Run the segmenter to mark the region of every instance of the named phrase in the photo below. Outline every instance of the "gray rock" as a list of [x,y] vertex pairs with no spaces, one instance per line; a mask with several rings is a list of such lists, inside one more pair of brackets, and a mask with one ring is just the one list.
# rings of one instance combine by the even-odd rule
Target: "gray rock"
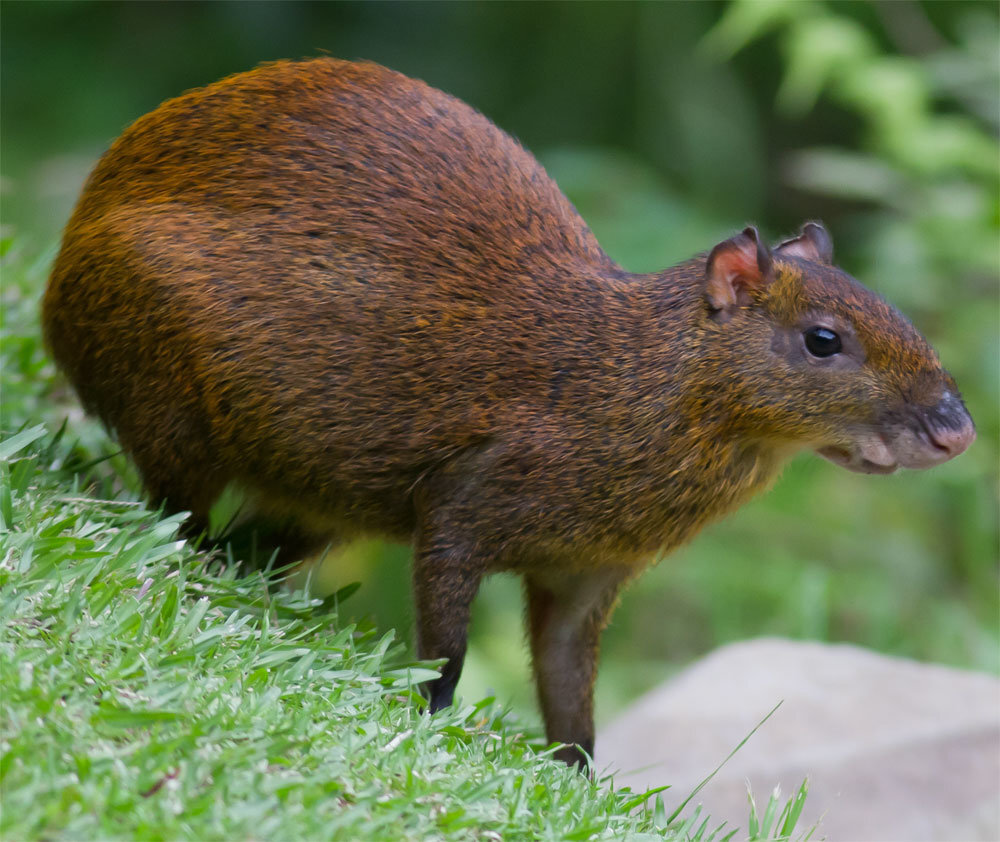
[[703,803],[711,817],[745,829],[748,815],[747,781],[761,810],[778,784],[785,800],[809,777],[809,793],[799,829],[805,829],[822,818],[818,833],[832,842],[997,842],[1000,838],[1000,680],[989,675],[884,656],[854,646],[762,639],[725,646],[642,698],[599,733],[596,751],[601,767],[615,772],[614,784],[642,788],[672,784],[664,796],[669,813],[725,757],[780,700],[783,704],[689,805]]

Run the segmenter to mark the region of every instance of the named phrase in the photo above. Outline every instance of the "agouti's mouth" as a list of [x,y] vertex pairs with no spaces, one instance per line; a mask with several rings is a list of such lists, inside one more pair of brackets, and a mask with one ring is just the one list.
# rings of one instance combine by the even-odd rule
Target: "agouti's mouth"
[[894,460],[888,462],[874,461],[859,452],[852,453],[849,449],[837,446],[829,446],[817,449],[818,454],[840,466],[856,472],[872,474],[890,474],[896,471],[900,465]]

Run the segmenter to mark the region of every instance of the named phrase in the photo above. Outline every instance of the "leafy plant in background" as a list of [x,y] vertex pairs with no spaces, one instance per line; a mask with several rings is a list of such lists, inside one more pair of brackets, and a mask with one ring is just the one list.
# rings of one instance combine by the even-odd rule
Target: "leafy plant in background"
[[[851,237],[860,244],[863,276],[873,278],[888,297],[927,325],[945,311],[969,322],[956,332],[962,340],[983,342],[976,355],[942,346],[943,355],[959,360],[959,380],[995,397],[997,378],[996,311],[972,307],[961,310],[954,303],[995,296],[1000,275],[1000,145],[995,136],[1000,127],[1000,55],[997,14],[985,4],[965,8],[955,25],[957,40],[953,45],[936,32],[921,4],[910,2],[871,4],[882,12],[884,29],[898,45],[918,52],[907,56],[889,53],[864,26],[832,4],[810,0],[735,0],[705,41],[706,49],[726,58],[774,29],[785,56],[784,77],[776,97],[778,109],[791,119],[819,107],[822,95],[859,117],[863,130],[859,149],[824,147],[803,149],[790,156],[784,173],[788,183],[809,192],[860,203],[851,223]],[[997,428],[996,401],[987,401],[977,414],[982,432],[995,443]]]
[[[994,135],[999,128],[997,18],[990,8],[968,8],[956,24],[958,43],[953,46],[939,36],[918,3],[880,3],[885,30],[898,41],[923,47],[914,57],[887,53],[866,28],[831,4],[809,0],[735,0],[705,41],[707,49],[725,58],[774,29],[785,56],[784,78],[777,93],[778,109],[792,119],[818,107],[822,95],[858,116],[864,129],[861,149],[821,147],[800,150],[789,159],[785,176],[790,184],[811,192],[863,203],[852,224],[866,262],[864,275],[877,278],[881,288],[905,310],[930,317],[964,285],[980,296],[994,290],[1000,270],[998,243],[998,192],[1000,188],[1000,147]],[[991,344],[977,360],[989,362],[962,372],[963,378],[985,376],[981,383],[991,392],[997,382],[995,330],[981,332]],[[989,419],[988,433],[996,432],[995,417]]]

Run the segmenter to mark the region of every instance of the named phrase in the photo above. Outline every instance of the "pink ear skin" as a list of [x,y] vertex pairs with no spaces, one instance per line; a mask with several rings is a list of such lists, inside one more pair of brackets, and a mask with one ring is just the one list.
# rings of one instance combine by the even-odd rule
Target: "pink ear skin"
[[787,256],[800,258],[814,262],[831,265],[833,256],[833,246],[831,237],[822,224],[817,222],[808,222],[803,225],[799,236],[783,242],[775,248],[775,253],[780,256]]
[[750,291],[764,288],[773,280],[772,261],[771,253],[761,240],[756,228],[750,225],[739,235],[717,245],[711,252],[706,263],[706,297],[716,316],[727,318],[738,308],[750,303]]

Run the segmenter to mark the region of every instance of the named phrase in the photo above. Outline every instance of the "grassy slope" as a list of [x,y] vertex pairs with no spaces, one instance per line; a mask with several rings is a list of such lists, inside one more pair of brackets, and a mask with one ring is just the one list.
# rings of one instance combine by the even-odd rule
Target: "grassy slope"
[[[325,602],[269,584],[260,576],[241,577],[177,539],[178,518],[159,519],[122,486],[122,458],[87,466],[102,436],[91,423],[72,418],[66,431],[54,432],[52,403],[41,394],[51,388],[53,373],[37,339],[37,294],[46,261],[11,266],[8,258],[4,277],[3,417],[0,423],[0,680],[4,689],[0,719],[0,836],[5,839],[112,838],[169,839],[554,839],[705,839],[719,836],[698,811],[685,823],[670,820],[652,799],[596,785],[553,761],[491,699],[426,716],[412,687],[432,674],[424,665],[406,663],[392,633],[338,623],[336,598]],[[782,816],[773,800],[760,820],[751,815],[751,837],[788,838],[801,806],[802,792]]]

